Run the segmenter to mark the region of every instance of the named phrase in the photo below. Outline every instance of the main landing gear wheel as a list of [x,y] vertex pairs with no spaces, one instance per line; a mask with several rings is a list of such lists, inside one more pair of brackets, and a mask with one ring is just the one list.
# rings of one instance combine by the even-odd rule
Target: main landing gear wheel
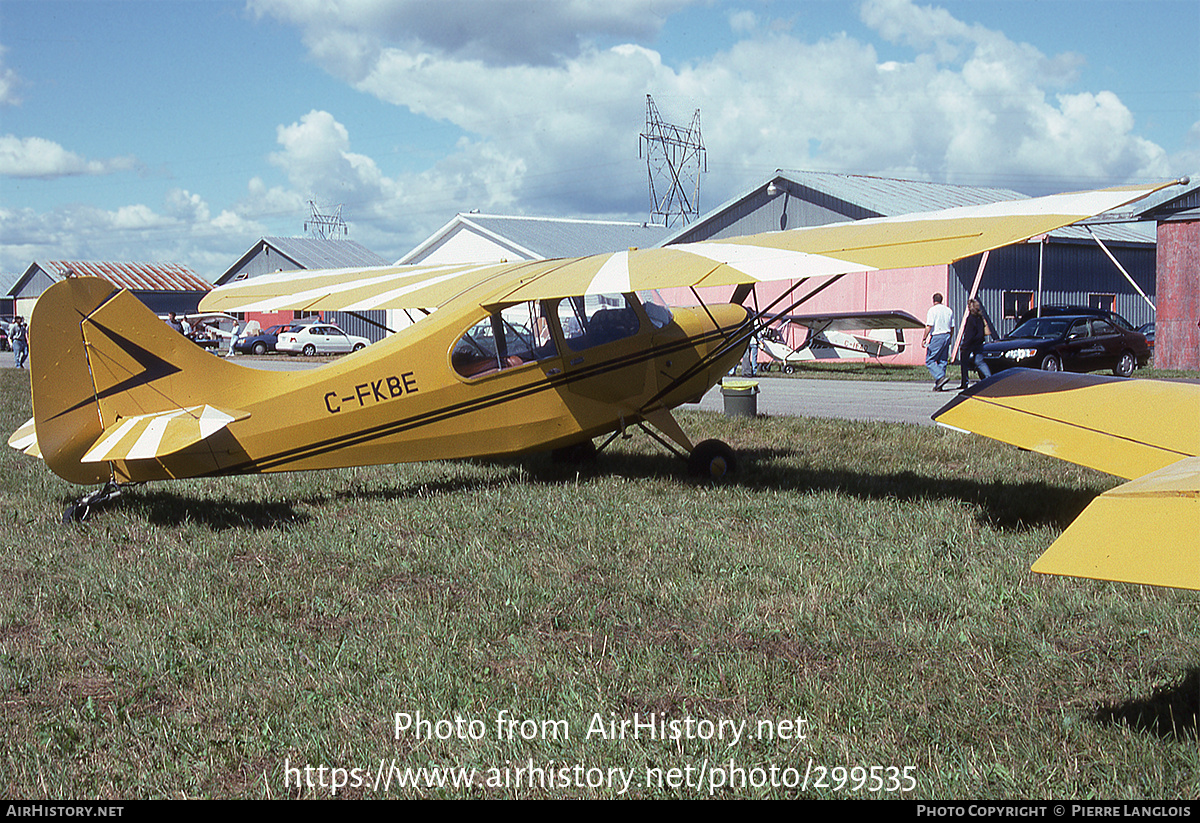
[[704,441],[696,445],[688,459],[689,471],[693,476],[715,480],[721,480],[730,476],[736,471],[737,463],[735,453],[728,445],[721,441],[713,439]]

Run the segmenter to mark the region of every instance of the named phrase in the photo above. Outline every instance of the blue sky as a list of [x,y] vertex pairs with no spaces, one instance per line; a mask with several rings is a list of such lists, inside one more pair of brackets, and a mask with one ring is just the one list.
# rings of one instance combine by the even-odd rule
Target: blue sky
[[646,220],[646,168],[638,152],[648,92],[665,118],[685,125],[700,107],[708,161],[700,205],[710,209],[779,168],[813,169],[1008,187],[1035,194],[1200,173],[1200,4],[1187,0],[909,2],[610,0],[604,3],[537,0],[157,0],[0,0],[0,275],[10,281],[34,259],[109,259],[182,262],[213,279],[262,235],[301,235],[310,197],[327,208],[340,204],[352,238],[390,259],[400,256],[461,210]]

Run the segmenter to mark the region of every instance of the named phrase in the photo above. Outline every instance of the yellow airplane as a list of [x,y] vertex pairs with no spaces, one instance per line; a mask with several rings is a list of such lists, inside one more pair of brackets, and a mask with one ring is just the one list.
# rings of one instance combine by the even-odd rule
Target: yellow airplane
[[[81,517],[127,484],[155,480],[518,454],[542,450],[594,451],[592,439],[637,425],[701,473],[717,478],[734,468],[735,454],[719,440],[692,444],[670,411],[681,404],[696,401],[741,358],[749,338],[772,314],[789,311],[775,303],[753,314],[741,304],[757,281],[796,280],[788,296],[808,280],[870,270],[943,264],[1041,234],[1141,198],[1165,185],[1086,192],[571,259],[496,264],[303,271],[254,278],[214,290],[200,303],[202,311],[429,309],[428,316],[358,353],[315,369],[289,373],[265,372],[213,358],[170,329],[132,295],[96,278],[67,278],[48,289],[36,304],[29,327],[33,418],[10,437],[9,445],[42,457],[52,471],[74,484],[106,484],[68,510],[65,517]],[[651,299],[659,287],[737,286],[733,304],[669,309]]]
[[1131,480],[1098,496],[1031,568],[1042,573],[1200,590],[1200,382],[1116,378],[1085,374],[1054,373],[1010,368],[955,398],[932,417],[942,425],[975,433]]

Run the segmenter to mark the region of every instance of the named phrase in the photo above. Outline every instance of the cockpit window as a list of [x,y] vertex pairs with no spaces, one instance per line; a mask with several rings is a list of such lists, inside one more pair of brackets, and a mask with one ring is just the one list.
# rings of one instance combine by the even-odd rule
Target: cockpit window
[[637,334],[640,328],[640,321],[634,305],[625,294],[605,294],[565,298],[558,303],[558,316],[566,344],[572,351],[580,351]]
[[539,361],[556,355],[557,351],[542,306],[534,301],[508,307],[493,313],[477,323],[458,340],[451,354],[451,362],[457,373],[465,377],[473,378]]

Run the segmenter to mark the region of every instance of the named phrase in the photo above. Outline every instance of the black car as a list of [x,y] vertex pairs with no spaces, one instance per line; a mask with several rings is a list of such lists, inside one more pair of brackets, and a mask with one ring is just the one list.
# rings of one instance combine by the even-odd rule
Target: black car
[[276,351],[277,338],[280,333],[287,331],[292,331],[299,327],[298,324],[282,324],[272,326],[257,334],[239,338],[234,348],[238,353],[261,355]]
[[1025,319],[1003,340],[983,344],[983,357],[993,372],[1016,366],[1053,371],[1087,372],[1110,369],[1118,376],[1129,377],[1137,367],[1145,367],[1151,354],[1145,338],[1115,313],[1095,310],[1077,314],[1053,314]]
[[1138,331],[1144,335],[1145,337],[1152,354],[1153,354],[1155,346],[1155,322],[1150,322],[1139,327]]

